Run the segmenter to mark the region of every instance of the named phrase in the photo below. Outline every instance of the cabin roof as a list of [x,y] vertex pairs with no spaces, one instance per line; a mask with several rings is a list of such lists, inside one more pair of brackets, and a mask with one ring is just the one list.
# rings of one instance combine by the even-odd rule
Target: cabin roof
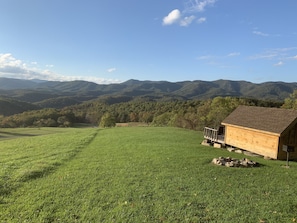
[[227,117],[223,120],[222,125],[234,125],[248,128],[255,129],[268,132],[280,134],[285,131],[288,126],[293,122],[297,120],[297,111],[291,109],[269,108],[265,107],[247,106],[239,106]]

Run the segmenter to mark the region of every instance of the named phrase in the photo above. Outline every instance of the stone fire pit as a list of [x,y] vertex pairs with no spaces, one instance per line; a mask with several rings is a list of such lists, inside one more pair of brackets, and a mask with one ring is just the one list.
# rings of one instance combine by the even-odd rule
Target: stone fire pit
[[259,163],[253,161],[246,158],[240,159],[241,160],[228,157],[221,157],[217,158],[214,158],[212,161],[212,163],[217,165],[229,167],[258,167],[259,165]]

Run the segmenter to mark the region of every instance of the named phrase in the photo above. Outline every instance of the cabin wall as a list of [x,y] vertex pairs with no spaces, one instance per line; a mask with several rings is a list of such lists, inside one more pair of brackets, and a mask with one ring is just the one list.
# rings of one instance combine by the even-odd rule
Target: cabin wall
[[290,152],[289,157],[289,159],[297,160],[297,124],[294,125],[286,130],[284,134],[283,133],[280,139],[278,159],[282,159],[283,160],[287,158],[287,153],[283,151],[283,145],[294,147],[294,152]]
[[276,159],[278,158],[279,138],[277,135],[273,135],[266,133],[238,127],[234,126],[227,126],[226,124],[225,129],[225,144],[233,146],[242,149],[258,154],[265,156],[267,156],[271,158]]

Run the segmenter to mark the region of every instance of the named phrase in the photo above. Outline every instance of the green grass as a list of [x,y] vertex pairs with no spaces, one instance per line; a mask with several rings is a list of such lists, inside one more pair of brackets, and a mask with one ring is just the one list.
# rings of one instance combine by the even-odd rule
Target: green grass
[[27,181],[45,176],[57,168],[62,164],[72,158],[94,138],[97,133],[93,129],[93,132],[82,131],[75,129],[67,129],[67,132],[64,130],[56,128],[43,128],[42,130],[38,129],[13,129],[9,129],[1,132],[2,135],[8,135],[6,139],[11,139],[9,140],[0,141],[0,196],[0,203],[3,199],[3,195],[9,194]]
[[259,168],[230,168],[212,165],[211,161],[214,157],[225,156],[240,158],[247,156],[200,145],[202,134],[197,132],[182,129],[170,128],[130,127],[128,128],[94,129],[67,129],[59,130],[43,129],[47,131],[44,135],[0,141],[0,187],[0,222],[295,222],[297,217],[297,166],[295,162],[290,162],[290,168],[284,168],[285,162],[265,160],[255,157],[250,158],[262,164]]

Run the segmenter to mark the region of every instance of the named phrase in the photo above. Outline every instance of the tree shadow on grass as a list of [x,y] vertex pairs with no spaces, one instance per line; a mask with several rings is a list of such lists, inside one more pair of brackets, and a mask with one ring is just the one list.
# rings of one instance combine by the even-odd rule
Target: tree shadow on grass
[[6,139],[18,137],[29,137],[36,136],[38,135],[32,134],[28,134],[18,133],[14,133],[10,132],[0,131],[0,140],[1,138]]

